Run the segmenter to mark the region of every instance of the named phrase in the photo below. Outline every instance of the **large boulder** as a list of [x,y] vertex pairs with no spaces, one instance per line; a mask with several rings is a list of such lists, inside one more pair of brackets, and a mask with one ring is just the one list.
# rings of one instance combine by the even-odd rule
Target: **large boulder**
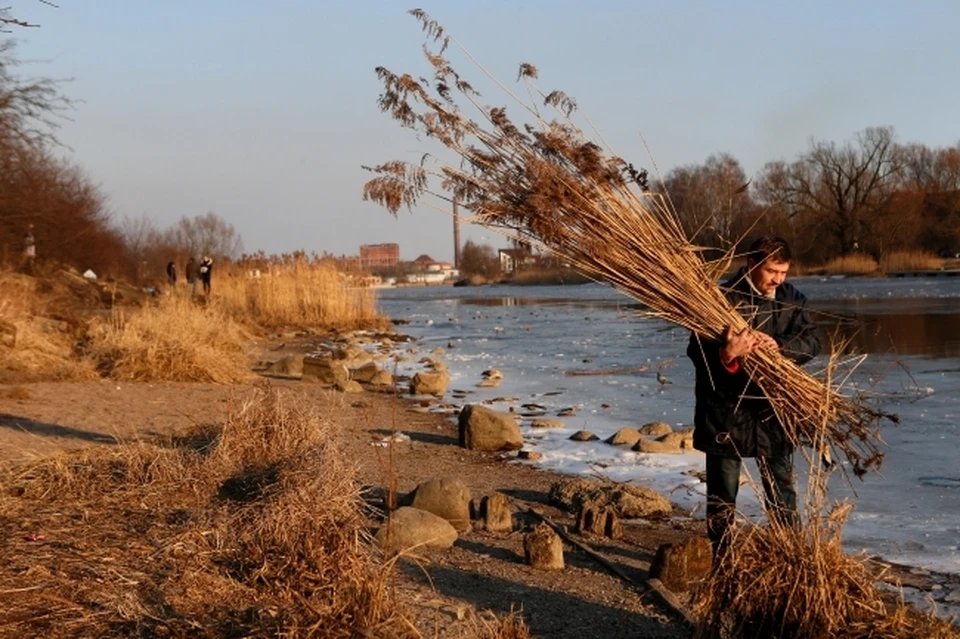
[[623,445],[632,446],[637,443],[641,436],[638,430],[632,427],[627,426],[622,428],[605,440],[607,444],[616,445]]
[[712,565],[712,547],[710,541],[705,537],[694,537],[682,542],[663,544],[659,547],[654,561],[651,566],[650,577],[659,579],[669,590],[679,593],[687,592],[709,576]]
[[359,393],[363,392],[363,387],[357,382],[353,380],[343,380],[338,382],[333,386],[337,390],[344,393]]
[[427,548],[450,548],[458,537],[457,531],[447,520],[432,513],[412,507],[401,507],[391,513],[386,524],[381,527],[376,536],[377,542],[388,552]]
[[654,454],[679,454],[682,452],[679,445],[679,442],[655,440],[641,437],[632,448],[633,451]]
[[668,424],[664,422],[653,422],[643,425],[638,429],[640,434],[653,437],[659,437],[667,434],[673,431],[672,427]]
[[613,508],[620,517],[625,519],[669,515],[673,510],[669,501],[657,492],[644,486],[606,481],[597,479],[573,478],[565,478],[553,484],[549,493],[550,500],[557,505],[573,513],[580,512],[584,504],[593,503],[599,507],[607,506]]
[[415,395],[433,395],[442,396],[446,391],[449,384],[449,374],[445,371],[440,371],[436,372],[419,372],[415,374],[410,383],[410,392]]
[[301,356],[290,355],[270,364],[266,372],[273,375],[290,376],[299,376],[303,374],[304,358]]
[[468,404],[461,410],[458,420],[460,446],[473,450],[485,451],[518,450],[522,448],[523,442],[518,425],[514,418],[507,414],[501,413],[477,404]]
[[657,441],[678,449],[693,449],[693,428],[687,428],[668,433],[657,438]]
[[333,354],[334,359],[341,361],[349,368],[357,367],[373,359],[372,354],[367,351],[362,347],[356,344],[350,344],[336,351]]
[[563,421],[558,419],[544,418],[534,418],[531,423],[531,427],[536,428],[565,428],[567,424]]
[[413,491],[410,505],[434,514],[447,520],[459,531],[464,531],[470,529],[470,511],[471,491],[461,479],[444,479],[426,481],[422,483]]
[[369,383],[374,386],[392,387],[395,382],[393,374],[386,370],[381,369],[374,376]]
[[325,384],[332,385],[341,382],[345,382],[349,380],[349,371],[345,365],[340,361],[335,361],[329,358],[309,356],[303,358],[303,366],[302,379],[305,381],[313,381]]
[[562,541],[555,531],[548,525],[544,523],[540,523],[530,532],[525,535],[523,543],[526,563],[535,569],[546,570],[563,570],[564,562]]
[[372,380],[381,370],[374,361],[369,361],[356,368],[352,369],[350,372],[351,379],[360,383],[370,383]]

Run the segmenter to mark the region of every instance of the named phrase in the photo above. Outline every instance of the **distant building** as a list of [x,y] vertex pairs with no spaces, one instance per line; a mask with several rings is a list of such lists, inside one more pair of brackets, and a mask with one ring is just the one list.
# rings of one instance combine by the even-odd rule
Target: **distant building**
[[436,261],[427,254],[422,254],[416,258],[413,262],[414,266],[419,270],[425,271],[430,269],[431,265],[436,264]]
[[396,266],[399,261],[399,245],[394,243],[383,243],[385,244],[365,245],[360,245],[360,261],[362,269],[389,268]]
[[525,266],[535,265],[536,259],[527,248],[512,248],[510,249],[501,249],[498,251],[501,273],[513,273],[521,269]]

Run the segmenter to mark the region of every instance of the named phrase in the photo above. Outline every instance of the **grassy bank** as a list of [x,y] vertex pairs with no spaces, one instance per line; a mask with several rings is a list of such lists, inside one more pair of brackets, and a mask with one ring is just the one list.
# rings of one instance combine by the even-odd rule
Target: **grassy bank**
[[336,425],[311,412],[293,397],[265,388],[253,393],[217,427],[200,427],[168,441],[92,449],[3,470],[0,474],[0,509],[7,539],[17,539],[0,566],[0,589],[4,594],[0,635],[59,637],[194,636],[200,637],[249,636],[417,636],[386,589],[390,566],[379,559],[368,544],[359,485],[337,444]]
[[337,271],[327,266],[291,266],[257,278],[227,269],[214,279],[213,296],[192,298],[187,287],[182,285],[154,298],[134,289],[118,295],[119,285],[91,282],[65,270],[34,278],[10,272],[0,273],[0,377],[14,381],[94,379],[98,376],[137,381],[193,381],[232,383],[248,378],[244,349],[251,335],[286,328],[323,332],[387,326],[389,322],[377,313],[375,290],[350,287]]

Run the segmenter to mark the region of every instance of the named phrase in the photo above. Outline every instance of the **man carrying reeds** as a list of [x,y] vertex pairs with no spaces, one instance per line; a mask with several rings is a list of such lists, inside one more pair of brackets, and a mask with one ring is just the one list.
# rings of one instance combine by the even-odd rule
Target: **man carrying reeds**
[[821,348],[816,328],[806,309],[806,298],[785,280],[791,262],[791,253],[787,242],[780,237],[766,236],[751,243],[747,264],[722,286],[726,296],[750,326],[738,334],[728,327],[722,340],[710,340],[692,335],[687,352],[696,367],[696,397],[694,447],[706,453],[707,495],[707,527],[716,558],[725,547],[724,536],[733,518],[739,486],[742,458],[755,457],[760,471],[769,515],[784,523],[793,524],[797,519],[797,503],[793,477],[793,445],[774,413],[773,408],[741,366],[741,359],[757,349],[775,349],[798,364],[804,364],[818,354]]

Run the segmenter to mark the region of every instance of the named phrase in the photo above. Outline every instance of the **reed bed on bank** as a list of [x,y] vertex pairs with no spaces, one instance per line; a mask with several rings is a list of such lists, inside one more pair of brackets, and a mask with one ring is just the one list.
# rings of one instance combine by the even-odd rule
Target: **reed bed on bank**
[[8,376],[19,381],[52,380],[85,380],[97,378],[97,374],[91,362],[76,358],[73,351],[76,339],[71,326],[62,321],[46,317],[44,297],[37,291],[37,282],[34,278],[10,272],[1,272],[0,277],[0,375]]
[[115,309],[107,319],[93,319],[88,330],[84,355],[96,363],[101,374],[115,379],[144,382],[155,381],[233,383],[244,381],[251,377],[244,352],[247,336],[244,330],[216,304],[199,304],[186,295],[174,295],[160,300],[154,305],[136,309]]
[[854,253],[849,255],[838,257],[833,259],[828,262],[819,270],[826,274],[849,275],[870,275],[878,272],[880,267],[876,260],[872,257],[868,255],[859,253]]
[[[394,161],[367,168],[377,175],[364,186],[364,198],[379,203],[393,213],[419,202],[445,210],[452,198],[473,215],[465,221],[501,229],[504,233],[540,246],[594,280],[606,282],[650,309],[650,313],[692,331],[703,339],[718,340],[727,327],[746,329],[747,323],[715,283],[730,261],[706,263],[699,248],[690,243],[667,199],[647,191],[647,174],[595,143],[575,122],[576,102],[561,91],[543,92],[537,85],[538,70],[531,64],[521,64],[518,75],[524,94],[540,97],[526,101],[488,74],[489,79],[515,101],[520,118],[512,119],[505,108],[485,106],[472,86],[444,55],[452,41],[440,25],[419,10],[411,12],[427,34],[426,58],[433,75],[432,80],[379,67],[376,72],[384,87],[378,105],[398,123],[440,143],[457,158],[449,163],[428,155],[418,164]],[[826,429],[826,440],[859,476],[881,464],[882,456],[878,422],[885,416],[856,397],[844,394],[821,378],[816,378],[780,355],[765,348],[748,357],[744,366],[770,402],[795,444],[818,440],[822,429]]]
[[180,637],[267,636],[304,637],[417,636],[387,589],[389,569],[367,543],[365,508],[353,470],[338,447],[336,425],[314,413],[302,399],[262,386],[249,396],[238,399],[224,423],[204,426],[167,441],[99,447],[0,470],[0,527],[6,540],[0,570],[0,636],[95,637],[159,636]]
[[259,277],[252,277],[242,271],[232,272],[217,280],[215,295],[217,301],[231,317],[247,326],[258,328],[299,327],[328,330],[349,330],[386,325],[387,321],[378,313],[375,289],[352,286],[350,280],[332,266],[323,264],[296,264],[272,267]]
[[887,273],[903,271],[939,270],[943,268],[945,260],[937,255],[931,253],[920,251],[898,251],[884,254],[880,260],[880,267],[883,272]]

